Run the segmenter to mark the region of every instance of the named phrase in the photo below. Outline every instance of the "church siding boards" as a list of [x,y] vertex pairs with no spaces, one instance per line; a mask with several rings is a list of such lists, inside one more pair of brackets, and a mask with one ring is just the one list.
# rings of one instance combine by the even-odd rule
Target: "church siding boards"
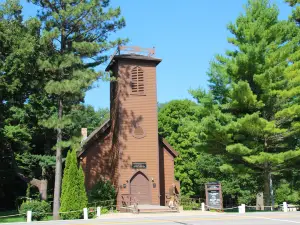
[[[156,82],[156,70],[154,62],[136,62],[136,60],[126,60],[118,62],[119,68],[118,75],[120,107],[119,116],[121,118],[119,142],[122,147],[122,156],[121,165],[120,182],[124,184],[130,184],[130,179],[136,172],[136,170],[131,168],[132,162],[147,162],[147,168],[141,170],[148,178],[152,183],[152,179],[157,184],[156,188],[151,187],[152,204],[159,204],[159,192],[158,149],[158,137],[157,108],[156,85],[151,85]],[[130,83],[131,79],[131,70],[138,65],[143,70],[144,74],[145,92],[140,95],[131,93],[131,87]],[[139,139],[134,137],[132,134],[136,126],[140,126],[146,134],[145,137]],[[130,194],[130,188],[121,188],[121,194]]]
[[168,150],[165,147],[163,148],[164,152],[164,171],[167,171],[168,174],[165,173],[165,186],[166,194],[169,194],[168,191],[174,181],[174,156],[172,156]]
[[88,146],[88,152],[87,150],[82,158],[82,163],[83,169],[85,173],[86,186],[88,190],[92,188],[95,183],[100,179],[108,179],[112,181],[112,182],[116,184],[115,175],[116,174],[112,173],[112,169],[109,163],[108,163],[110,158],[112,154],[112,139],[110,133],[106,133],[107,136],[102,136],[97,139],[97,141],[93,141],[91,145]]
[[[97,134],[97,138],[87,138],[93,143],[88,145],[87,143],[83,146],[83,150],[79,155],[85,172],[87,189],[91,189],[94,184],[101,178],[110,179],[118,189],[118,205],[121,205],[121,196],[127,194],[135,194],[145,201],[149,201],[148,204],[164,204],[161,197],[174,182],[174,158],[177,154],[168,149],[171,147],[163,144],[163,140],[158,137],[156,72],[156,66],[162,60],[149,57],[134,55],[117,55],[112,60],[108,68],[116,79],[111,85],[110,91],[111,95],[111,116],[110,127],[101,134]],[[139,88],[132,92],[132,82],[137,82],[136,75],[132,80],[131,73],[134,67],[135,74],[138,72],[144,76],[138,78],[141,83],[135,86]],[[131,167],[133,162],[145,162],[147,166],[145,169],[135,169]],[[149,186],[141,185],[139,187],[134,179],[139,179],[144,182],[148,180]],[[139,170],[144,175],[140,176],[136,175]],[[162,158],[161,149],[164,153],[164,160],[159,160]],[[149,190],[149,194],[145,196],[146,191]],[[165,185],[159,185],[161,181]],[[161,171],[163,167],[164,172]]]

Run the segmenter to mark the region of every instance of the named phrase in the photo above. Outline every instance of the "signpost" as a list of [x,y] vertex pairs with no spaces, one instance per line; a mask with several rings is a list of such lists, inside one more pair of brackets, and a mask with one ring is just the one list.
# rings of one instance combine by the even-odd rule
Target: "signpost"
[[205,184],[206,198],[206,204],[209,209],[215,209],[222,210],[223,208],[223,201],[222,192],[221,183],[217,182],[212,182]]

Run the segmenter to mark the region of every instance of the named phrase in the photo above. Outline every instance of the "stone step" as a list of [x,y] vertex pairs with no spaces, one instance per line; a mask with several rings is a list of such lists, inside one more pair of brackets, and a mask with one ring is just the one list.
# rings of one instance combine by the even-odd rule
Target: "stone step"
[[179,212],[177,210],[169,209],[139,209],[139,213],[175,213]]
[[135,213],[134,210],[134,208],[132,207],[121,207],[120,209],[120,213]]
[[[168,207],[164,206],[154,205],[139,205],[138,208],[138,213],[174,213],[179,212],[176,209],[172,209]],[[130,207],[122,207],[120,208],[120,212],[129,212],[136,213],[136,212],[133,206],[128,206]]]

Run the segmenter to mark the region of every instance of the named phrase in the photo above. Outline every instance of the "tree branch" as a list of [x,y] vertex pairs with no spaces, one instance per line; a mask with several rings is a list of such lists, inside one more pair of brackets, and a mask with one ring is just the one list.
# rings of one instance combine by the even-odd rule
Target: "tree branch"
[[41,185],[41,180],[40,180],[33,178],[31,179],[27,177],[23,174],[19,172],[17,172],[17,176],[25,182],[31,184],[31,185],[37,187],[40,191]]

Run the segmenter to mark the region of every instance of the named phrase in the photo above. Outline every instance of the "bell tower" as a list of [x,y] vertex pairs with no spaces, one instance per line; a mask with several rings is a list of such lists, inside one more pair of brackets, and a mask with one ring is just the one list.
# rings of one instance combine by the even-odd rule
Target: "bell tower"
[[110,108],[111,116],[112,144],[118,153],[118,157],[117,173],[118,187],[119,191],[118,202],[122,201],[122,198],[127,195],[139,199],[140,204],[160,204],[159,147],[158,129],[157,102],[156,67],[162,60],[154,57],[155,49],[148,49],[136,47],[131,47],[119,46],[118,49],[112,57],[106,71],[110,71],[112,79],[110,88],[111,104]]

